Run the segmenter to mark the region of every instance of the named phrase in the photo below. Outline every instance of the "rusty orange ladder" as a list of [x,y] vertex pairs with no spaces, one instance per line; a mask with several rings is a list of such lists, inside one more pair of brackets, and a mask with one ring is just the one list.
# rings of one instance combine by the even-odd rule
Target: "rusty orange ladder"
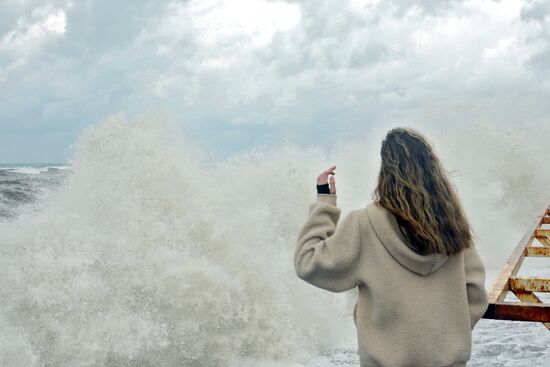
[[[544,303],[534,292],[550,292],[550,278],[530,277],[520,277],[516,275],[526,257],[550,257],[550,230],[545,225],[550,225],[550,207],[547,207],[542,215],[537,216],[514,250],[494,282],[488,293],[489,306],[483,318],[505,320],[541,322],[550,330],[550,303]],[[505,298],[510,290],[521,302],[506,302]]]

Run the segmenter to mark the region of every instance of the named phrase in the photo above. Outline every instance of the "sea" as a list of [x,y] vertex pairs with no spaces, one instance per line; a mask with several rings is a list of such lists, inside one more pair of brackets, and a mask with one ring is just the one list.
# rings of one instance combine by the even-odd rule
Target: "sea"
[[[357,345],[351,316],[356,293],[333,294],[312,287],[296,278],[292,264],[294,241],[314,196],[311,180],[315,168],[323,165],[319,150],[290,146],[259,150],[226,159],[214,159],[192,141],[177,137],[172,126],[143,121],[130,123],[113,119],[87,130],[80,136],[68,163],[0,164],[0,366],[170,366],[211,367],[224,366],[301,367],[358,366]],[[550,367],[550,331],[540,323],[482,320],[473,331],[472,354],[468,366]],[[525,271],[550,277],[550,268],[542,262],[528,266]],[[343,210],[363,205],[340,193]],[[358,190],[352,183],[338,177],[342,192]],[[487,288],[491,285],[499,268],[487,270]]]

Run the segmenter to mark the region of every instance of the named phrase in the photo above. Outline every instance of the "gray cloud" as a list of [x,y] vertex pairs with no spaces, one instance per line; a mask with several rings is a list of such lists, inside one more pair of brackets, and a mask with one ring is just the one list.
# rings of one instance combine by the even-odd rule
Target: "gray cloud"
[[[160,108],[170,112],[178,120],[185,121],[189,133],[229,152],[288,134],[329,143],[335,130],[344,133],[368,130],[374,125],[398,123],[435,125],[494,123],[502,121],[514,123],[541,122],[548,114],[548,73],[545,59],[550,51],[548,40],[548,5],[542,1],[421,1],[280,1],[250,0],[243,3],[224,0],[155,2],[147,0],[124,5],[103,0],[27,2],[9,0],[1,5],[0,48],[0,128],[23,142],[28,135],[33,142],[49,134],[63,134],[68,141],[50,149],[58,157],[84,126],[116,112],[135,114]],[[31,37],[31,30],[61,11],[66,20],[64,33],[48,30]],[[0,147],[0,157],[16,158]],[[311,130],[320,124],[324,126],[311,135]]]
[[[550,55],[550,3],[540,0],[531,0],[522,9],[520,19],[530,26],[529,36],[526,42],[533,48],[533,52],[526,64],[530,68],[535,72],[544,73],[547,78],[550,71],[550,66],[548,62]],[[547,92],[550,86],[546,81]]]

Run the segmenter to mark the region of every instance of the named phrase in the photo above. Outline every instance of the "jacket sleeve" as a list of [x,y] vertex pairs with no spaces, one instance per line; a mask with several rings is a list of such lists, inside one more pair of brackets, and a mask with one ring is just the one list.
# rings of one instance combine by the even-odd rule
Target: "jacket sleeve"
[[298,236],[294,260],[295,270],[299,278],[315,286],[334,292],[341,292],[352,289],[356,286],[356,271],[360,249],[360,233],[359,224],[354,211],[350,212],[338,225],[341,210],[336,205],[336,195],[330,194],[317,194],[317,200],[310,205],[308,217]]
[[467,293],[472,331],[477,323],[483,316],[488,306],[488,302],[487,293],[485,287],[485,268],[475,246],[473,244],[468,248],[464,249],[464,258],[466,281]]

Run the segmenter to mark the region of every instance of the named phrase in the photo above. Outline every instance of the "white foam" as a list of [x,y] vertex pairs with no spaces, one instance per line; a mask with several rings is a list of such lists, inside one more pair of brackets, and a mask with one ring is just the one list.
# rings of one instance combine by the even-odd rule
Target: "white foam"
[[0,166],[0,170],[1,169],[7,170],[23,174],[32,175],[37,175],[46,172],[50,169],[54,169],[65,170],[70,168],[69,166],[57,165],[47,165],[45,166],[6,166],[4,167]]
[[[14,340],[0,345],[0,365],[10,365],[13,349],[21,345],[19,360],[30,366],[46,364],[60,366],[90,365],[237,366],[357,366],[351,311],[354,294],[336,295],[313,288],[295,277],[292,261],[296,236],[307,215],[308,205],[315,199],[314,184],[319,170],[337,163],[339,199],[343,214],[367,204],[377,173],[379,135],[335,142],[330,161],[320,149],[304,149],[290,145],[268,148],[214,163],[202,164],[207,155],[168,123],[149,119],[132,123],[111,119],[86,131],[77,142],[69,176],[59,191],[40,203],[40,212],[26,212],[12,223],[0,223],[0,313],[4,327],[0,328],[0,340]],[[526,176],[522,151],[509,153],[489,146],[483,153],[470,158],[464,145],[447,168],[469,167],[461,188],[472,223],[481,231],[480,250],[486,261],[491,257],[506,258],[523,232],[523,223],[516,224],[518,211],[524,217],[537,205],[533,197],[541,197],[547,174],[543,172]],[[545,357],[541,349],[548,343],[547,330],[523,325],[518,338],[505,335],[510,328],[484,322],[474,338],[474,365],[490,365],[498,352],[518,366],[539,366]],[[497,156],[504,160],[495,170],[482,171]],[[504,352],[508,348],[522,349],[521,360]],[[513,185],[521,181],[527,191]],[[491,267],[488,279],[495,277]]]
[[[307,166],[314,160],[314,152],[281,151],[221,163],[211,168],[200,167],[200,154],[189,141],[178,140],[171,126],[157,121],[124,122],[113,119],[86,132],[78,142],[70,173],[61,189],[41,205],[41,213],[24,213],[13,223],[1,224],[0,263],[4,275],[0,278],[0,309],[13,323],[26,331],[36,354],[42,356],[44,362],[58,366],[91,365],[120,365],[124,361],[150,361],[158,365],[217,366],[238,365],[244,356],[250,360],[289,360],[317,353],[337,339],[346,304],[345,298],[326,293],[307,285],[295,276],[292,260],[296,234],[313,196],[295,188],[309,179]],[[286,172],[287,186],[273,185]]]

